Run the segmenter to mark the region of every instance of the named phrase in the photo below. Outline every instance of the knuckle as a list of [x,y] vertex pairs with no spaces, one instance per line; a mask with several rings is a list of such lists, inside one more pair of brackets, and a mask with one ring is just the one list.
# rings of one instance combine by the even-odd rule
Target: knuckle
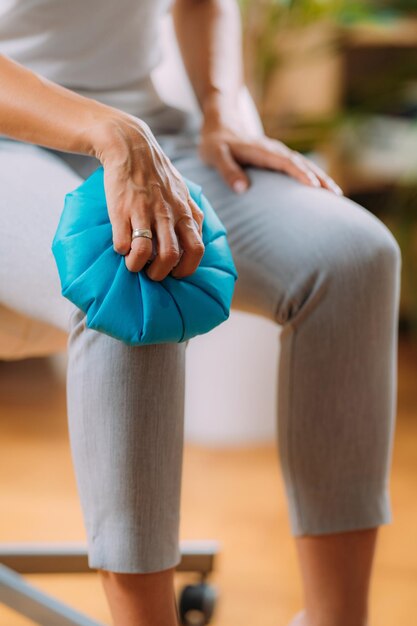
[[182,226],[193,227],[193,217],[192,213],[187,211],[187,212],[182,213],[178,219],[176,221],[175,226],[177,226],[180,222]]
[[223,141],[221,141],[215,145],[215,150],[220,154],[228,154],[229,150],[229,147],[227,143]]
[[137,263],[136,263],[131,259],[126,259],[125,262],[127,269],[132,272],[136,272],[140,269]]
[[133,259],[136,259],[142,262],[142,261],[146,261],[150,255],[150,250],[147,248],[143,247],[143,245],[139,245],[137,248],[136,246],[131,248],[131,254]]
[[133,247],[130,254],[131,260],[135,267],[139,264],[142,266],[148,259],[150,255],[150,251],[149,250],[139,249],[133,249]]
[[202,240],[196,240],[190,244],[188,248],[191,253],[197,256],[204,254],[205,249],[205,245],[200,241]]
[[273,145],[269,145],[269,149],[272,149],[275,153],[283,158],[291,158],[291,156],[295,151],[293,150],[280,140],[274,140]]
[[120,254],[124,254],[128,252],[130,249],[130,244],[131,243],[126,240],[122,239],[115,239],[113,242],[113,247],[116,252]]
[[179,248],[173,245],[172,245],[160,251],[160,257],[163,262],[172,263],[174,263],[179,260],[180,256]]
[[171,208],[167,201],[164,201],[166,200],[158,202],[155,212],[155,216],[159,221],[170,222],[172,221],[172,213]]
[[145,264],[149,257],[150,256],[148,252],[143,252],[141,253],[135,254],[132,258],[132,262],[133,262],[135,267],[141,266],[139,267],[142,268]]
[[187,205],[188,199],[188,189],[182,186],[180,189],[173,189],[172,192],[172,197],[176,205],[180,206],[185,205]]
[[299,153],[295,151],[291,151],[288,157],[292,162],[298,165],[302,165],[303,163],[303,161],[301,156]]
[[194,211],[194,219],[196,219],[197,218],[201,223],[204,219],[204,212],[200,209],[199,208]]
[[[196,226],[196,220],[194,215],[193,215],[188,219],[186,220],[185,225],[186,228],[191,230],[191,231],[195,232]],[[201,224],[202,220],[203,219],[198,219],[198,224]]]

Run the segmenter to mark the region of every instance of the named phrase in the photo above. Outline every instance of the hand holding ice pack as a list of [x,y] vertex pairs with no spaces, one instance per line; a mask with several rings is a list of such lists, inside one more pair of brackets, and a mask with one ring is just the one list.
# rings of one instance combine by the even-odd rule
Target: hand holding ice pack
[[62,294],[86,313],[86,323],[89,328],[105,333],[132,345],[139,345],[168,342],[183,342],[197,335],[206,333],[229,317],[235,282],[238,276],[227,239],[227,231],[202,191],[201,186],[183,177],[193,199],[204,213],[202,236],[205,247],[205,251],[198,267],[191,275],[181,278],[175,278],[168,274],[162,281],[155,281],[149,278],[144,270],[133,272],[127,269],[124,257],[113,249],[112,228],[108,214],[103,178],[104,170],[101,166],[77,188],[66,195],[63,210],[52,244],[52,250],[60,277]]

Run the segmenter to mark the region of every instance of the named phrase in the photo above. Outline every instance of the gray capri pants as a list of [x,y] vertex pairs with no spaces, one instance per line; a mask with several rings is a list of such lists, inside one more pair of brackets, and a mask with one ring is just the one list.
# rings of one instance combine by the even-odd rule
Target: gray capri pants
[[[326,190],[308,187],[283,173],[244,165],[252,185],[242,196],[229,189],[215,169],[204,164],[197,154],[198,126],[193,118],[168,104],[145,119],[164,150],[181,173],[200,185],[227,229],[229,241],[239,275],[231,307],[267,317],[281,326],[277,390],[277,443],[288,505],[292,535],[317,535],[378,526],[392,521],[389,487],[396,409],[396,374],[401,255],[398,244],[386,226],[369,211],[345,197],[338,197]],[[79,185],[100,163],[92,157],[63,153],[4,138],[0,139],[0,303],[68,332],[67,408],[71,450],[87,536],[89,567],[129,573],[146,573],[176,566],[180,561],[179,528],[182,463],[186,342],[133,347],[86,327],[84,314],[61,295],[59,278],[50,247],[67,192]]]

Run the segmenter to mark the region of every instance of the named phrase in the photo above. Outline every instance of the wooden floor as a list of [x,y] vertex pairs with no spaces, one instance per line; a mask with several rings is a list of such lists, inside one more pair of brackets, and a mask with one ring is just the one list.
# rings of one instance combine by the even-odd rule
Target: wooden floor
[[[294,545],[290,535],[286,504],[276,449],[272,441],[271,445],[248,448],[214,450],[187,444],[185,448],[182,497],[181,539],[215,538],[221,542],[222,548],[212,580],[220,593],[215,626],[286,626],[292,615],[302,607],[302,592]],[[75,483],[67,434],[64,384],[48,360],[29,360],[15,363],[0,363],[0,423],[1,441],[0,464],[0,541],[85,541],[85,535]],[[400,348],[399,411],[394,448],[391,487],[394,520],[392,524],[381,527],[371,593],[371,626],[413,626],[417,621],[417,349],[403,343]],[[29,575],[26,579],[106,624],[112,624],[97,572],[80,575]],[[22,626],[31,622],[0,606],[0,626]],[[177,588],[193,580],[193,576],[177,573]]]

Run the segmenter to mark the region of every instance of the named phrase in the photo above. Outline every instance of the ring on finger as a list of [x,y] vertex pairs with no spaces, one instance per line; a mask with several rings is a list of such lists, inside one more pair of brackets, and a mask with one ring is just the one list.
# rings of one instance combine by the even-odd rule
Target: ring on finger
[[131,240],[132,242],[135,238],[142,237],[152,239],[152,231],[149,229],[134,228],[132,231]]

